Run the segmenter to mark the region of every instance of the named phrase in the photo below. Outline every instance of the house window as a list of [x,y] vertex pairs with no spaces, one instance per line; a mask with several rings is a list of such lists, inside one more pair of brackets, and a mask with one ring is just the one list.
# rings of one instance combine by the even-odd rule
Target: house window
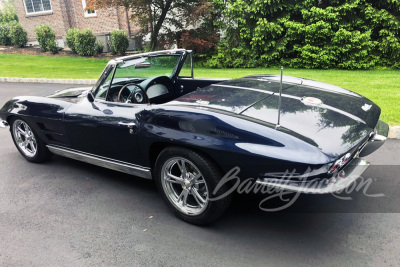
[[52,11],[50,0],[24,0],[25,7],[26,9],[26,13],[29,14],[36,13],[40,13]]
[[86,10],[86,0],[82,0],[82,1],[83,10],[85,11],[84,16],[87,17],[92,17],[97,16],[96,11],[95,9],[90,9]]

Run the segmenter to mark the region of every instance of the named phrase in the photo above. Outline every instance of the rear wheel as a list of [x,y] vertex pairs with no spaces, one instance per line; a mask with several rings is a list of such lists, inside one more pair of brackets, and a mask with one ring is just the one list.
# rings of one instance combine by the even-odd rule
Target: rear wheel
[[[215,196],[212,194],[215,188],[222,177],[221,172],[215,164],[206,157],[194,151],[188,149],[177,147],[171,147],[163,150],[156,161],[155,176],[156,183],[164,201],[177,217],[190,223],[202,225],[212,222],[221,216],[229,206],[231,201],[231,196],[227,196],[221,199],[214,200]],[[218,195],[222,195],[227,190],[223,185],[218,191]]]
[[11,121],[11,134],[14,142],[17,148],[24,158],[29,161],[37,163],[45,161],[51,156],[51,154],[45,145],[38,137],[26,121],[22,119],[18,118],[13,118]]

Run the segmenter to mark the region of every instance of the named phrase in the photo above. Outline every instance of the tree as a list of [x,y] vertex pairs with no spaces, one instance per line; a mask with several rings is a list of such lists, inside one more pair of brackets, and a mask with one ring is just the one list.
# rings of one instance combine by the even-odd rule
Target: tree
[[305,68],[319,68],[366,69],[376,66],[385,66],[400,67],[400,0],[267,0],[214,0],[216,7],[225,18],[226,32],[226,39],[219,44],[218,55],[208,62],[214,67],[263,67],[283,64],[287,66]]
[[292,0],[276,0],[272,1],[258,0],[214,0],[216,9],[220,11],[224,21],[221,25],[227,37],[220,44],[215,66],[222,67],[246,67],[265,66],[280,59],[287,50],[290,41],[286,36],[285,22],[289,21],[292,16],[298,16],[298,12],[295,10],[297,3],[302,1]]
[[0,10],[0,24],[1,22],[5,23],[9,23],[15,21],[16,21],[18,22],[18,18],[16,12],[16,8],[15,8],[13,0],[8,0],[3,2],[2,7]]
[[136,21],[140,26],[142,34],[150,33],[150,50],[156,50],[159,46],[159,42],[160,34],[170,34],[181,30],[189,25],[201,22],[203,17],[211,6],[210,2],[206,0],[90,0],[87,5],[87,9],[100,8],[107,8],[113,6],[120,7],[124,7],[126,11],[130,11],[132,20]]

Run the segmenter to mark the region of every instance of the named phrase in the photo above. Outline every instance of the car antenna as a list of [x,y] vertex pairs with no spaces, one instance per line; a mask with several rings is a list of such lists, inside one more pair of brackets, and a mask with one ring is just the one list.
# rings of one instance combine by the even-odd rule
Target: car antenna
[[281,105],[281,97],[282,93],[283,79],[283,66],[281,66],[281,72],[280,83],[279,92],[278,109],[278,120],[277,124],[275,128],[276,129],[278,130],[280,127],[280,121]]

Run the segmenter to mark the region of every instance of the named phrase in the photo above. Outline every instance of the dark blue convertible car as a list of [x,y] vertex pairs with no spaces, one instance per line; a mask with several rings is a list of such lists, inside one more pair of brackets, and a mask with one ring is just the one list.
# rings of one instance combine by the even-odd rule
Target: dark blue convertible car
[[3,127],[10,126],[11,135],[17,148],[24,158],[31,162],[43,162],[53,154],[64,156],[149,179],[154,179],[165,202],[179,218],[194,224],[205,224],[217,219],[229,206],[232,194],[228,194],[234,181],[225,175],[234,169],[236,178],[243,179],[253,178],[256,185],[283,190],[318,194],[335,192],[346,188],[360,176],[369,164],[359,157],[375,150],[385,141],[388,131],[387,123],[379,121],[381,109],[369,100],[355,93],[335,86],[299,78],[269,75],[255,75],[232,80],[222,79],[197,79],[193,77],[192,51],[180,49],[139,54],[115,59],[108,63],[97,83],[93,87],[67,89],[45,97],[20,96],[8,101],[0,111]]

